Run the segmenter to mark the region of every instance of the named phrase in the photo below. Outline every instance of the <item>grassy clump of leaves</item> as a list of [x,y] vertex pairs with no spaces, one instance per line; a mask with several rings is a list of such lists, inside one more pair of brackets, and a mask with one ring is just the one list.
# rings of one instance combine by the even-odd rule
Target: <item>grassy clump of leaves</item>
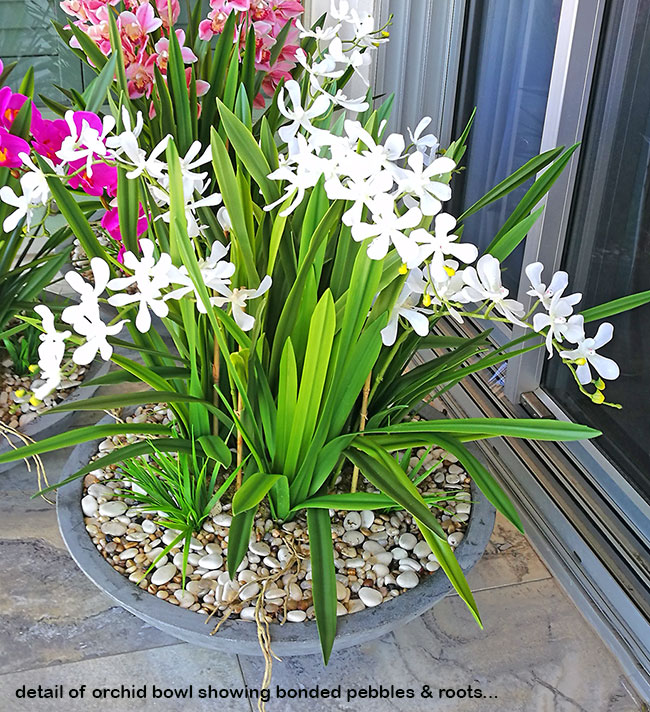
[[182,542],[183,548],[183,563],[182,568],[183,588],[185,584],[187,563],[192,536],[200,531],[204,522],[235,479],[240,467],[228,474],[217,489],[217,483],[222,465],[212,459],[200,456],[197,452],[196,442],[192,438],[191,451],[176,453],[164,452],[151,442],[152,453],[125,460],[121,465],[120,479],[131,483],[131,491],[120,496],[136,499],[138,508],[145,512],[158,513],[157,524],[178,533],[153,562],[142,578],[153,569],[156,563]]
[[17,376],[22,377],[34,372],[36,369],[35,365],[38,360],[38,349],[41,342],[39,338],[40,331],[36,327],[29,326],[16,333],[2,337],[2,342],[12,362],[12,370]]

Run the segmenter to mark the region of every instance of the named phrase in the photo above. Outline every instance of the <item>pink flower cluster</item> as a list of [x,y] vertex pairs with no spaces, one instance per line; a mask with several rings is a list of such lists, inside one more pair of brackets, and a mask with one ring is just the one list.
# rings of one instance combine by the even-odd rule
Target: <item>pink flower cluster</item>
[[[166,78],[169,44],[169,27],[175,23],[180,13],[179,0],[155,0],[155,4],[148,0],[125,0],[126,10],[119,13],[116,18],[123,50],[129,94],[131,98],[150,97],[154,86],[154,66],[158,68]],[[110,7],[118,4],[121,0],[64,0],[60,3],[63,10],[76,19],[74,24],[85,32],[97,45],[107,57],[111,51],[109,27],[109,12],[117,12]],[[181,46],[183,59],[186,64],[197,62],[197,57],[190,48],[184,47],[185,33],[177,28],[176,35]],[[209,88],[207,82],[197,81],[197,95],[201,97]],[[188,86],[191,78],[191,70],[188,66],[186,73]],[[70,45],[79,48],[78,43],[74,37]]]
[[[209,41],[212,37],[221,33],[230,14],[234,12],[238,14],[234,41],[239,42],[241,49],[245,45],[248,28],[253,26],[256,38],[256,69],[265,73],[262,88],[267,97],[272,97],[281,79],[290,79],[290,73],[296,64],[295,53],[298,48],[298,31],[293,25],[297,17],[305,11],[300,0],[210,0],[211,11],[199,26],[199,38]],[[292,26],[276,61],[271,66],[271,51],[281,30],[291,20]],[[264,106],[264,96],[257,96],[255,102],[259,106]]]

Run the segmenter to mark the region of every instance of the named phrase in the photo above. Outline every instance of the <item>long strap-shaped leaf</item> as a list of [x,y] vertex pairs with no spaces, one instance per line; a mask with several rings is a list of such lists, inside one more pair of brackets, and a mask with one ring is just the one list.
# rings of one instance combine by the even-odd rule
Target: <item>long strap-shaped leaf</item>
[[430,547],[438,562],[459,595],[466,604],[480,627],[483,628],[483,626],[476,602],[463,572],[450,546],[446,540],[442,540],[434,534],[420,521],[416,519],[416,523]]
[[392,425],[381,428],[369,429],[365,431],[367,435],[374,433],[412,433],[423,432],[456,435],[476,434],[509,437],[516,437],[539,440],[562,441],[570,441],[588,439],[599,436],[601,432],[587,426],[566,421],[546,419],[473,418],[453,419],[446,419],[442,419],[414,421]]
[[357,466],[368,480],[383,493],[400,505],[415,517],[420,520],[433,532],[446,541],[446,536],[440,524],[413,483],[395,460],[384,450],[379,448],[364,437],[360,436],[352,442],[351,446],[345,451],[346,456]]
[[248,549],[249,542],[257,507],[254,507],[233,516],[228,535],[227,566],[228,572],[231,580],[235,579],[236,571]]
[[75,445],[80,443],[116,435],[129,434],[148,434],[166,436],[171,434],[170,427],[156,424],[120,423],[122,424],[112,424],[87,426],[53,436],[32,444],[4,453],[0,455],[0,464],[11,462],[32,456]]
[[519,531],[524,532],[523,526],[518,514],[509,498],[493,477],[476,457],[465,448],[462,444],[452,437],[436,434],[436,442],[448,452],[456,456],[476,484],[486,497]]
[[320,641],[324,663],[328,663],[336,633],[337,621],[336,571],[334,562],[331,523],[328,510],[310,508],[307,512],[307,520],[309,537],[312,581],[312,593]]

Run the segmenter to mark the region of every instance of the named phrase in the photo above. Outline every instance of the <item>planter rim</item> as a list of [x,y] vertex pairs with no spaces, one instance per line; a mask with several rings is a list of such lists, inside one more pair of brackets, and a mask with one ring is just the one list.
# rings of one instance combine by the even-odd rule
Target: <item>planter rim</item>
[[[216,635],[209,635],[217,623],[213,619],[206,625],[204,615],[174,606],[139,588],[116,570],[102,557],[85,528],[84,517],[80,504],[84,482],[80,479],[58,488],[56,501],[59,529],[72,558],[91,581],[121,606],[147,623],[178,639],[210,649],[248,655],[261,655],[255,625],[250,621],[227,620]],[[423,578],[416,587],[378,606],[338,618],[337,633],[333,649],[339,650],[378,638],[421,615],[454,589],[441,568]],[[455,551],[462,570],[466,573],[479,561],[486,547],[494,526],[495,510],[472,481],[471,487],[473,506],[465,536]],[[321,654],[315,620],[301,623],[271,624],[272,651],[281,656]],[[77,445],[64,466],[61,481],[89,462],[97,447],[100,439]],[[113,422],[108,415],[100,423]]]

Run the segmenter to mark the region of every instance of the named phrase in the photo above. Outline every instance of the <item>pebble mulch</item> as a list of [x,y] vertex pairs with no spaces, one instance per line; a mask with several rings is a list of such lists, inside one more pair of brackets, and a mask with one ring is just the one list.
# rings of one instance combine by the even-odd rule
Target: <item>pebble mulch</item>
[[[185,589],[182,585],[182,547],[176,547],[156,563],[155,568],[145,575],[152,562],[175,537],[176,532],[157,525],[155,514],[141,512],[130,483],[121,480],[118,466],[95,470],[85,477],[81,503],[87,530],[99,552],[116,570],[141,588],[171,604],[207,615],[238,617],[245,620],[255,620],[257,604],[263,605],[266,621],[299,622],[314,618],[307,528],[304,514],[299,514],[293,521],[281,523],[272,521],[263,507],[258,511],[247,553],[239,567],[235,581],[231,581],[225,567],[229,529],[232,520],[229,503],[218,504],[191,543]],[[437,570],[439,564],[410,516],[401,510],[382,513],[367,511],[332,512],[332,531],[337,583],[338,615],[347,615],[375,606],[417,586],[423,577]],[[425,469],[442,459],[442,463],[418,487],[425,494],[455,493],[455,500],[443,503],[446,510],[434,509],[453,549],[463,540],[471,510],[469,478],[455,457],[434,449],[423,464]],[[125,420],[169,422],[171,414],[164,405],[141,409]],[[100,443],[98,457],[124,444],[127,439],[116,437]],[[424,450],[410,460],[413,467]]]

